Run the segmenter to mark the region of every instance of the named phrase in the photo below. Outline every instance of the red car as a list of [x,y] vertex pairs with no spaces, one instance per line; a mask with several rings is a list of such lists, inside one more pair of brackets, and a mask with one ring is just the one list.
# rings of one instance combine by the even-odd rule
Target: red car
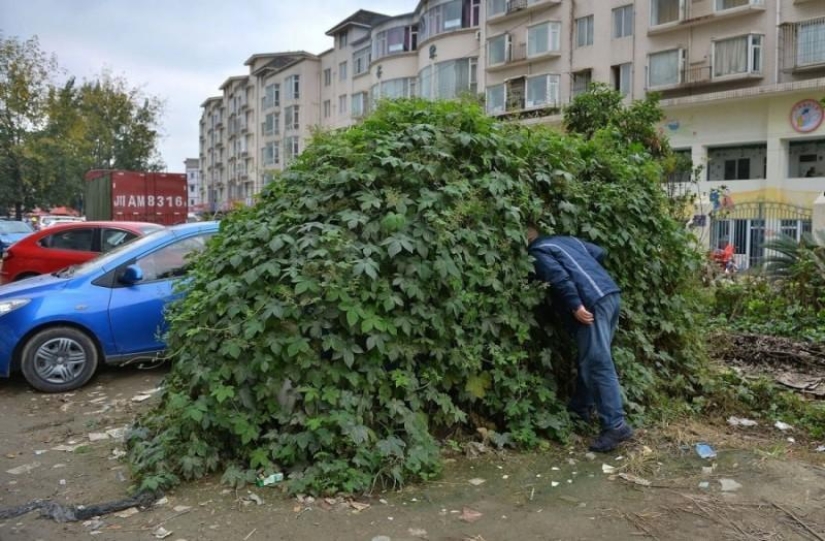
[[136,238],[164,228],[164,226],[152,223],[101,221],[99,222],[68,222],[47,227],[24,238],[15,243],[3,253],[0,269],[0,285],[37,275],[50,273],[72,265],[84,262]]

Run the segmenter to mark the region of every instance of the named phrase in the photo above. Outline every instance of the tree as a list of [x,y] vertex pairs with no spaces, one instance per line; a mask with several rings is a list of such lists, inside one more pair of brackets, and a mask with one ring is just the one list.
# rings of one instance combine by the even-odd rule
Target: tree
[[643,100],[635,100],[628,106],[623,105],[624,97],[604,83],[593,83],[585,93],[579,95],[564,111],[564,127],[570,133],[579,134],[589,140],[598,132],[604,130],[614,130],[624,144],[642,144],[654,156],[670,155],[671,150],[668,142],[657,125],[664,117],[664,113],[659,104],[659,96],[654,93],[648,93]]
[[97,80],[85,82],[77,91],[80,113],[85,123],[85,140],[91,147],[91,168],[141,170],[161,170],[164,166],[156,150],[160,135],[159,121],[163,111],[163,102],[156,97],[147,96],[138,88],[131,88],[124,79],[103,71]]
[[157,152],[163,103],[158,97],[146,96],[140,88],[130,87],[126,79],[103,72],[96,78],[79,84],[70,76],[60,87],[53,81],[60,72],[56,59],[42,51],[36,38],[24,42],[11,38],[0,41],[0,171],[0,209],[14,208],[18,220],[26,209],[56,205],[75,206],[82,197],[84,172],[94,168],[143,170],[161,170],[164,166]]
[[16,216],[20,220],[24,208],[35,206],[40,202],[40,192],[42,187],[38,182],[38,157],[34,150],[34,139],[47,122],[47,107],[52,78],[57,70],[57,62],[54,56],[43,52],[36,37],[23,42],[13,38],[0,37],[0,213],[5,213],[6,209],[13,208]]

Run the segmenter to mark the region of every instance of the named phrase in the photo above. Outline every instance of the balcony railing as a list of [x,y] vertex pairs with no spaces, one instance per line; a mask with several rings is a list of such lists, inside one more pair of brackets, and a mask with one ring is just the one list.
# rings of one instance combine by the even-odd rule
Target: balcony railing
[[700,66],[698,67],[691,67],[683,69],[680,74],[681,84],[686,85],[692,85],[708,83],[712,81],[713,75],[712,66]]
[[[504,61],[487,67],[487,71],[493,72],[506,69],[515,65],[525,64],[531,60],[527,55],[527,46],[524,42],[517,44],[511,44],[508,48],[504,57]],[[536,56],[541,56],[559,54],[559,51],[549,51]]]
[[686,68],[679,71],[678,76],[678,80],[673,82],[660,83],[650,82],[650,90],[664,92],[681,88],[688,87],[723,83],[741,79],[758,78],[763,76],[762,72],[758,71],[752,71],[737,73],[723,74],[725,75],[714,74],[713,67],[705,65]]

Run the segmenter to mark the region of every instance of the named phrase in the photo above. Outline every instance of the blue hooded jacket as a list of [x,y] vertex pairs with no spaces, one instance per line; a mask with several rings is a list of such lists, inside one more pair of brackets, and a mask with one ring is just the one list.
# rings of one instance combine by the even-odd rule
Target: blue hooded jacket
[[605,250],[593,244],[570,236],[546,236],[537,238],[529,244],[528,251],[535,260],[534,265],[538,278],[550,284],[554,296],[563,302],[565,307],[573,312],[583,305],[592,312],[597,301],[610,294],[620,292],[620,289],[601,265],[605,255]]

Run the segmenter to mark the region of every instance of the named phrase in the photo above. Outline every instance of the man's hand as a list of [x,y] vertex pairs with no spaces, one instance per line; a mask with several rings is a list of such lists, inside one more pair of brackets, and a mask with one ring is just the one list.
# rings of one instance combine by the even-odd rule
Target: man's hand
[[576,320],[585,325],[590,325],[594,322],[594,318],[593,314],[586,309],[582,304],[578,309],[574,311],[574,316]]

